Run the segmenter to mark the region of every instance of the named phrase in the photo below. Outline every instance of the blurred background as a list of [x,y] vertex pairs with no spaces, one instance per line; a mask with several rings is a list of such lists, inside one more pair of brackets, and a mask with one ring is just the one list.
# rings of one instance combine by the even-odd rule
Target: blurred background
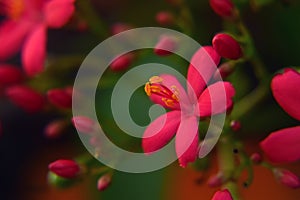
[[[97,191],[96,186],[97,177],[89,177],[71,187],[65,188],[57,188],[47,184],[48,163],[60,158],[73,158],[78,155],[86,152],[74,128],[70,125],[61,137],[54,139],[48,139],[44,134],[44,128],[50,120],[66,117],[65,113],[51,111],[35,114],[29,114],[14,106],[4,97],[0,99],[0,118],[2,122],[2,129],[0,137],[0,200],[12,200],[71,199],[76,200],[91,199],[142,199],[147,200],[160,199],[173,200],[190,199],[210,199],[216,189],[206,186],[205,181],[209,174],[218,170],[214,156],[208,173],[202,173],[190,168],[184,169],[180,168],[176,162],[170,166],[158,171],[144,174],[129,174],[121,172],[115,172],[111,186],[104,192]],[[270,72],[274,73],[283,68],[292,66],[296,67],[300,66],[300,1],[294,0],[237,0],[234,1],[240,10],[242,16],[252,35],[258,51]],[[133,27],[140,27],[159,26],[155,19],[155,15],[161,11],[169,11],[175,16],[179,15],[179,9],[171,5],[166,1],[151,0],[112,0],[108,1],[94,0],[90,2],[103,23],[103,28],[108,30],[114,23],[126,23]],[[255,152],[258,148],[258,142],[272,131],[298,124],[283,112],[270,95],[266,101],[241,119],[243,125],[242,132],[238,137],[247,141],[248,152]],[[48,30],[48,44],[47,49],[49,56],[76,56],[79,66],[82,58],[86,55],[106,37],[100,37],[91,31],[75,29],[71,21],[65,28],[57,30]],[[213,37],[216,33],[230,30],[230,26],[212,11],[207,0],[186,0],[186,4],[194,20],[194,31],[190,36],[203,45],[210,45]],[[248,188],[240,187],[245,200],[263,200],[267,199],[278,200],[286,199],[293,200],[300,200],[300,190],[293,190],[285,187],[276,182],[271,172],[261,167],[255,167],[254,183]],[[75,67],[69,70],[68,62],[53,64],[53,69],[31,82],[38,87],[43,88],[72,84],[78,68]],[[237,89],[238,95],[243,96],[243,91],[249,91],[256,83],[246,66],[237,70],[230,79]],[[146,125],[149,121],[148,116],[141,118],[139,108],[133,108],[132,113],[139,113],[135,119]],[[150,107],[151,103],[143,93],[142,88],[136,94],[137,98],[143,99],[147,102],[144,106],[145,111]],[[300,174],[300,162],[286,167],[293,170],[296,174]],[[109,98],[112,87],[107,87],[98,92]],[[157,59],[154,54],[139,59],[136,63]],[[122,75],[112,72],[107,72],[107,76],[116,80]],[[105,111],[106,119],[103,126],[111,120],[111,113]],[[161,62],[173,63],[176,58],[170,57]],[[20,65],[19,55],[11,61]],[[105,109],[105,105],[98,105],[99,112]],[[187,65],[181,69],[181,73],[186,73]],[[250,74],[245,78],[245,72]],[[75,4],[80,5],[79,0]],[[114,81],[108,84],[113,85]]]

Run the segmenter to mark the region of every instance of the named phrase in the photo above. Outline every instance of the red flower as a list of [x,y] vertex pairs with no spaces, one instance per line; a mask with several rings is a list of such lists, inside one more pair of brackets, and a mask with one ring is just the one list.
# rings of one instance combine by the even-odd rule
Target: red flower
[[0,60],[6,59],[14,55],[22,48],[22,61],[25,71],[29,76],[33,76],[43,71],[46,51],[46,31],[47,27],[54,28],[60,28],[67,22],[74,12],[74,0],[52,0],[48,1],[38,0],[4,0],[3,2],[5,14],[9,18],[0,25]]
[[49,102],[58,107],[63,108],[71,108],[72,106],[72,92],[71,90],[67,88],[62,88],[64,89],[52,89],[47,92],[47,97],[49,101]]
[[[153,102],[161,105],[166,108],[173,110],[159,117],[148,126],[144,133],[142,144],[145,153],[150,153],[158,150],[167,144],[176,133],[175,144],[176,152],[179,160],[180,166],[185,167],[188,162],[193,162],[196,158],[198,151],[198,123],[199,117],[208,117],[215,114],[219,114],[224,112],[233,106],[232,98],[235,92],[234,89],[230,83],[220,81],[210,85],[206,89],[206,84],[214,74],[214,66],[219,63],[220,58],[212,47],[203,47],[194,54],[188,72],[187,82],[188,88],[187,93],[175,77],[171,75],[153,76],[145,86],[145,90],[147,94]],[[221,95],[225,89],[226,97]],[[212,111],[212,104],[214,108]]]
[[[300,160],[300,125],[295,127],[287,128],[273,132],[265,139],[260,143],[260,146],[266,155],[272,162],[283,163],[288,162],[292,162]],[[291,116],[300,121],[300,74],[296,71],[292,69],[286,69],[283,74],[279,74],[274,77],[271,84],[273,95],[281,107]]]

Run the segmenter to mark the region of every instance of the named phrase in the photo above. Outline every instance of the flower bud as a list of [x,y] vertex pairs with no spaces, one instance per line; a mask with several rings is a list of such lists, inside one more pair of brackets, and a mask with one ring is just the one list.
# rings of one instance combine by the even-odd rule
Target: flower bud
[[71,160],[65,160],[61,159],[54,162],[50,163],[48,167],[50,171],[61,177],[66,178],[74,178],[78,175],[80,171],[80,167],[79,166],[75,161]]
[[287,170],[283,169],[274,169],[273,172],[275,176],[282,184],[294,189],[300,188],[300,180],[298,176],[291,172]]
[[48,173],[47,180],[48,178],[48,183],[59,188],[65,188],[69,187],[75,183],[76,182],[71,179],[68,179],[61,177],[50,171]]
[[47,138],[51,139],[58,138],[63,133],[65,128],[66,128],[66,124],[67,125],[65,120],[55,120],[53,121],[48,124],[47,125],[44,130],[44,134]]
[[219,172],[221,173],[215,174],[213,175],[209,178],[207,183],[209,187],[220,187],[224,182],[224,177],[223,173]]
[[159,25],[166,26],[173,25],[174,23],[174,17],[170,12],[164,11],[159,12],[157,13],[155,19],[156,17],[156,21]]
[[233,120],[230,122],[230,126],[232,130],[236,132],[240,130],[241,128],[241,123],[240,122],[236,120]]
[[220,80],[220,78],[224,79],[228,77],[230,75],[231,75],[234,70],[234,68],[233,64],[229,62],[225,62],[220,65],[218,69],[215,73],[213,77],[214,77],[214,80]]
[[214,12],[217,14],[222,17],[232,17],[234,14],[234,5],[231,0],[210,0],[210,5]]
[[218,33],[220,34],[215,35],[212,41],[213,47],[221,57],[227,58],[229,59],[236,60],[242,57],[243,55],[242,50],[238,42],[231,36],[227,34],[223,33]]
[[122,55],[118,57],[112,62],[110,66],[111,70],[116,71],[120,71],[125,70],[132,64],[134,57],[135,56],[131,53],[127,53],[127,54]]
[[11,103],[12,102],[21,108],[28,112],[35,112],[39,111],[44,107],[45,103],[45,101],[44,96],[31,88],[26,86],[20,85],[17,85],[9,87],[5,91],[6,96],[10,99]]
[[160,56],[167,56],[173,54],[173,53],[177,48],[177,44],[174,38],[167,36],[162,36],[158,42],[155,46],[154,51],[154,53]]
[[261,154],[257,153],[253,153],[250,157],[253,163],[257,164],[261,163],[263,159],[262,158]]
[[72,93],[65,89],[52,89],[48,91],[47,94],[48,101],[52,104],[60,108],[71,108],[72,106]]
[[106,174],[102,176],[98,179],[97,185],[97,189],[100,191],[102,191],[106,189],[111,183],[111,176],[110,174]]
[[110,29],[110,30],[113,36],[114,35],[120,33],[127,30],[132,29],[132,26],[128,24],[122,23],[116,23],[112,25]]
[[233,200],[233,196],[232,198],[231,194],[228,189],[223,189],[225,190],[218,191],[215,193],[212,199],[213,200]]
[[71,119],[72,123],[76,129],[80,132],[84,133],[89,134],[93,133],[95,129],[95,125],[96,125],[94,121],[91,119],[87,117],[83,116],[76,116]]
[[6,86],[16,84],[18,84],[22,82],[24,77],[23,78],[23,74],[21,70],[22,69],[20,69],[16,67],[11,65],[1,64],[0,67],[0,86]]

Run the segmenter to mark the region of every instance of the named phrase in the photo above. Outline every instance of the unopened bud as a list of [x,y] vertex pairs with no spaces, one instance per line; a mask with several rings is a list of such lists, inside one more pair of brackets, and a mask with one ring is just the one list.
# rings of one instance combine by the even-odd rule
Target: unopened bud
[[261,154],[257,153],[253,153],[250,157],[253,162],[253,163],[257,164],[261,163],[263,159],[262,158]]
[[233,200],[233,198],[231,194],[228,189],[223,189],[225,190],[218,191],[215,193],[212,199],[213,200]]
[[12,102],[21,108],[28,112],[37,112],[41,110],[44,106],[45,104],[45,99],[43,95],[31,88],[26,86],[20,85],[17,85],[9,87],[5,90],[6,97],[7,96],[10,100]]
[[220,78],[224,79],[228,77],[230,75],[231,75],[234,70],[234,68],[233,64],[229,62],[224,62],[226,63],[222,63],[219,67],[217,71],[215,72],[214,77],[215,80],[220,80]]
[[110,174],[106,174],[102,176],[98,179],[97,185],[97,189],[100,191],[102,191],[106,189],[111,183],[111,176]]
[[110,29],[110,30],[113,36],[114,35],[122,32],[133,28],[131,25],[123,23],[116,23],[112,25]]
[[125,70],[132,64],[134,57],[135,56],[131,53],[127,53],[127,54],[122,55],[118,57],[112,62],[110,66],[111,70],[116,71],[120,71]]
[[214,12],[220,16],[223,17],[233,17],[234,15],[234,5],[231,0],[210,0],[210,5]]
[[230,122],[230,126],[232,130],[236,132],[240,130],[241,128],[241,123],[240,122],[236,120],[233,120]]
[[158,42],[155,46],[154,50],[155,54],[159,55],[160,56],[167,56],[173,54],[173,53],[177,48],[177,43],[175,39],[175,38],[168,36],[162,36]]
[[79,174],[80,170],[80,168],[76,161],[70,160],[65,160],[61,159],[54,162],[50,163],[48,167],[51,172],[55,173],[55,174],[64,178],[74,178]]
[[294,189],[300,188],[300,180],[298,176],[291,172],[287,170],[283,169],[274,169],[273,172],[275,176],[282,184]]
[[80,132],[84,133],[89,134],[93,133],[95,130],[95,125],[96,125],[95,121],[85,116],[76,116],[71,119],[72,123],[76,129]]
[[72,106],[72,93],[65,89],[52,89],[47,92],[47,97],[49,102],[57,107],[62,108],[71,108]]
[[157,13],[155,19],[156,17],[156,21],[159,25],[166,26],[173,25],[174,23],[174,17],[170,12],[164,11],[159,12]]
[[207,182],[208,186],[213,187],[220,187],[224,182],[224,177],[223,173],[220,172],[220,173],[212,175],[208,180]]
[[57,120],[53,121],[48,124],[47,125],[44,130],[44,134],[47,138],[51,139],[58,138],[60,136],[61,136],[64,131],[66,127],[66,125],[67,125],[65,120]]
[[218,33],[220,34],[215,35],[212,41],[213,47],[217,52],[220,56],[229,59],[236,60],[242,57],[243,55],[242,50],[238,42],[231,36],[227,34],[223,33]]
[[50,171],[48,173],[48,183],[49,183],[54,186],[60,188],[66,188],[74,184],[74,180],[72,179],[67,179],[57,175],[54,173]]
[[5,64],[1,64],[0,67],[0,86],[6,86],[16,84],[18,84],[22,82],[24,77],[23,78],[23,74],[21,70],[21,69],[18,68],[14,66]]

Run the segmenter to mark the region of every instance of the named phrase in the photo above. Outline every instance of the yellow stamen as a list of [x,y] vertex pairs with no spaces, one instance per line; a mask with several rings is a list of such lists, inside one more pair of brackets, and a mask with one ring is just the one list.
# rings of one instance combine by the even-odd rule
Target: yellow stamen
[[149,81],[151,84],[156,83],[161,83],[163,80],[164,79],[158,76],[154,76],[150,78]]
[[145,85],[144,90],[149,97],[151,94],[151,86],[149,82],[148,81]]
[[162,98],[162,101],[169,107],[173,107],[174,105],[174,100],[165,98]]

